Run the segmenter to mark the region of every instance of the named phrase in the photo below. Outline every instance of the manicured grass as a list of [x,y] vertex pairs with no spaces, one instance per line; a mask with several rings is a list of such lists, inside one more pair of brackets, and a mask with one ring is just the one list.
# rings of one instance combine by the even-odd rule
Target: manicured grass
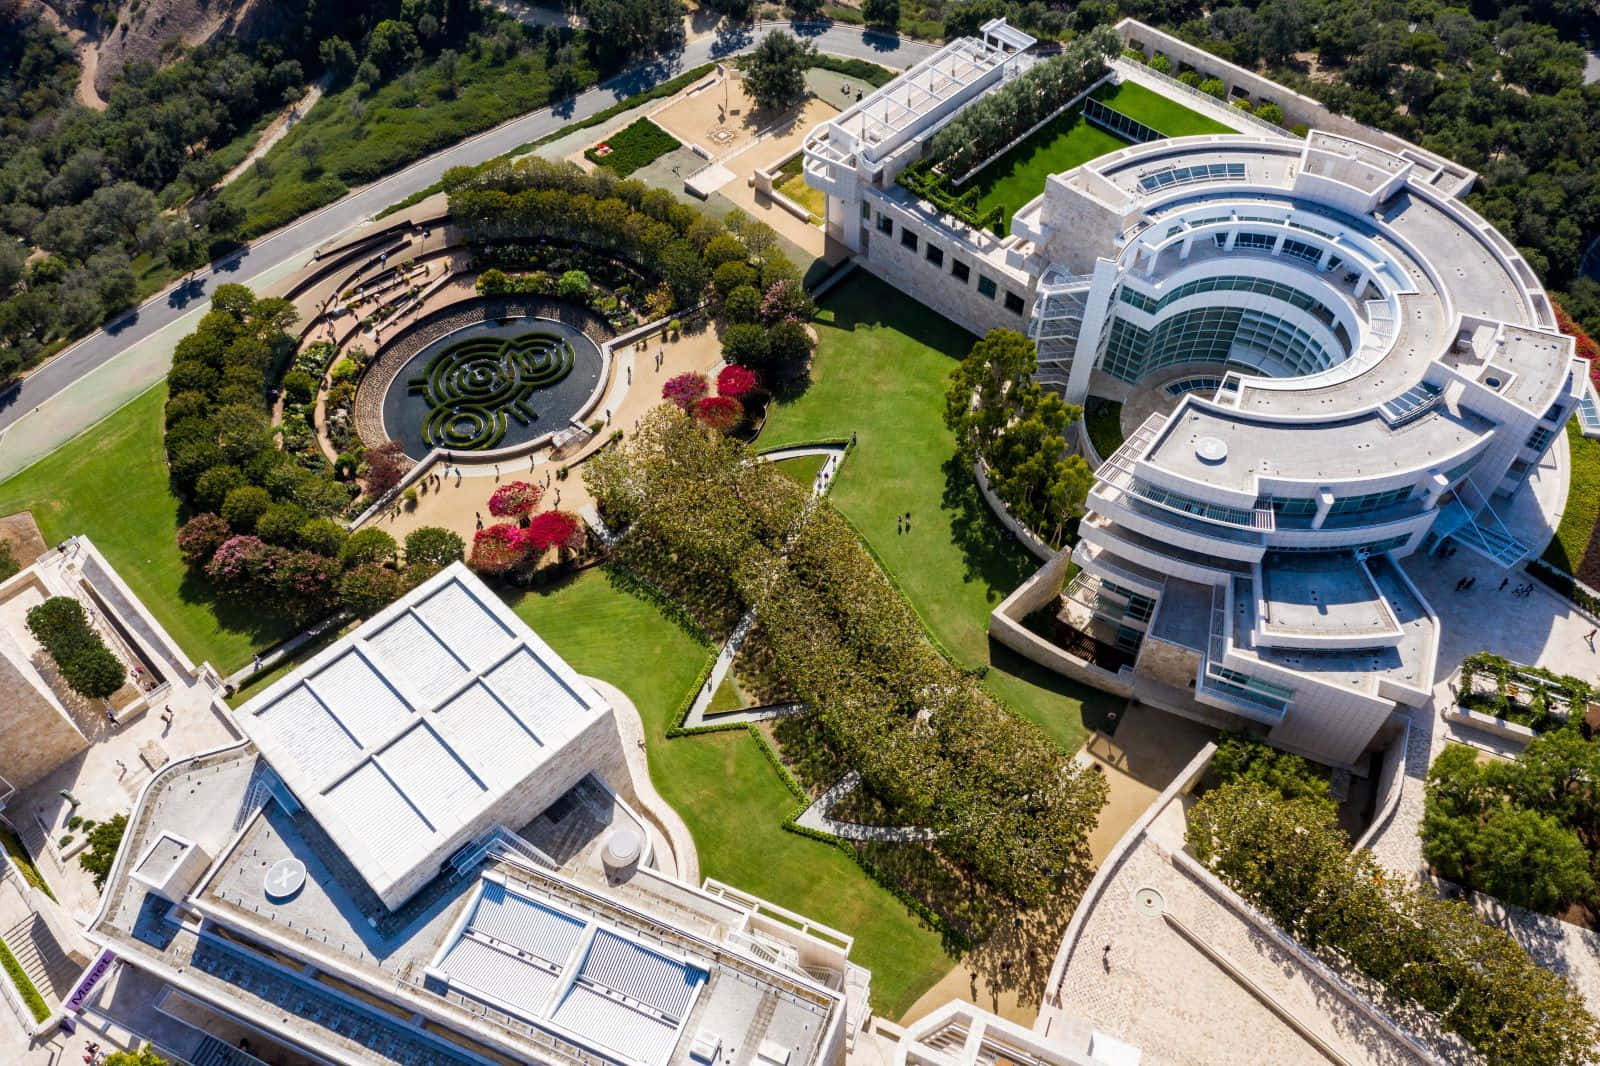
[[607,139],[605,143],[611,149],[607,154],[600,154],[598,145],[584,152],[587,159],[616,173],[618,177],[626,177],[663,155],[682,147],[677,139],[646,118],[640,118]]
[[609,681],[631,697],[644,721],[651,776],[658,790],[686,821],[697,844],[702,875],[716,878],[851,934],[856,939],[852,959],[873,971],[872,1003],[879,1012],[896,1019],[954,964],[940,947],[940,939],[836,847],[782,830],[781,825],[796,803],[748,732],[739,730],[666,740],[665,733],[684,695],[694,686],[710,652],[653,605],[614,585],[604,572],[592,570],[550,592],[524,594],[512,603],[515,611],[580,672]]
[[0,969],[3,969],[17,990],[36,1022],[41,1022],[50,1016],[51,1012],[49,1007],[12,953],[2,941],[0,941]]
[[725,677],[713,695],[712,699],[705,712],[707,716],[736,711],[744,708],[745,702],[736,689],[731,676]]
[[[990,666],[984,686],[1021,715],[1041,726],[1066,750],[1072,750],[1122,702],[1036,666],[988,639],[988,612],[1041,565],[1005,532],[977,492],[972,471],[954,458],[955,440],[942,422],[948,373],[974,342],[973,336],[862,271],[825,296],[817,326],[820,338],[809,388],[798,398],[774,404],[758,444],[764,450],[800,442],[857,435],[857,444],[836,478],[829,498],[858,530],[934,636],[965,667]],[[910,511],[910,533],[897,533],[896,519]]]
[[[246,220],[240,236],[253,238],[343,195],[350,188],[394,171],[412,161],[512,117],[546,105],[552,97],[593,84],[596,74],[582,57],[573,69],[574,85],[560,90],[552,84],[544,48],[534,47],[497,61],[491,50],[460,52],[453,78],[447,78],[438,60],[426,62],[362,96],[355,86],[324,96],[296,126],[263,157],[264,166],[253,166],[223,191],[222,199],[245,210]],[[577,56],[586,55],[580,39]]]
[[1120,447],[1124,440],[1121,424],[1122,403],[1095,396],[1088,396],[1084,408],[1084,422],[1093,447],[1102,461],[1109,458]]
[[826,455],[819,454],[801,456],[776,463],[776,468],[808,492],[812,491],[818,474],[829,457]]
[[31,509],[47,543],[54,544],[79,533],[88,535],[142,602],[193,660],[210,662],[225,674],[246,663],[253,653],[290,635],[289,629],[255,611],[215,600],[206,584],[191,577],[177,550],[175,536],[180,520],[180,503],[169,488],[162,439],[162,412],[167,392],[163,386],[145,393],[62,448],[0,485],[0,515]]
[[[980,214],[999,204],[1004,207],[1007,225],[1011,214],[1043,192],[1048,175],[1064,172],[1100,156],[1129,146],[1127,142],[1088,123],[1077,108],[1063,114],[980,171],[961,191],[974,187],[980,190],[978,209]],[[1103,87],[1093,94],[1103,103],[1171,137],[1235,131],[1135,83],[1127,82],[1113,88]]]
[[1593,585],[1600,576],[1600,547],[1594,544],[1595,530],[1600,518],[1600,442],[1583,436],[1575,418],[1568,422],[1566,431],[1571,460],[1570,488],[1558,527],[1543,555],[1545,561]]
[[776,190],[811,213],[813,223],[820,222],[826,210],[825,194],[806,183],[803,174],[803,155],[795,155],[784,163],[774,184]]
[[1124,82],[1113,92],[1097,92],[1095,96],[1108,106],[1171,137],[1237,132],[1232,127],[1196,112],[1180,103],[1142,85],[1132,82]]

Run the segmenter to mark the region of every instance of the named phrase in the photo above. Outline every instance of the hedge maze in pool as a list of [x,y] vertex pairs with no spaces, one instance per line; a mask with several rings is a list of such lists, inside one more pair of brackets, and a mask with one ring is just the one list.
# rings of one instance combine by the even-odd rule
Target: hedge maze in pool
[[475,337],[447,346],[430,358],[422,373],[407,380],[408,391],[421,396],[429,407],[420,432],[427,445],[455,450],[484,450],[496,447],[506,435],[510,418],[528,426],[540,416],[529,403],[532,394],[561,382],[572,372],[575,356],[572,346],[561,335],[536,329],[511,338]]

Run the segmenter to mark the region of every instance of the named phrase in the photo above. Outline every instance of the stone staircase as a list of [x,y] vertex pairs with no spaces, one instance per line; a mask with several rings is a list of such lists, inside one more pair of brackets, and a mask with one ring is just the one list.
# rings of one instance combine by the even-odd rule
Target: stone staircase
[[41,994],[58,1001],[68,993],[83,969],[63,951],[41,918],[31,915],[0,935],[30,980]]

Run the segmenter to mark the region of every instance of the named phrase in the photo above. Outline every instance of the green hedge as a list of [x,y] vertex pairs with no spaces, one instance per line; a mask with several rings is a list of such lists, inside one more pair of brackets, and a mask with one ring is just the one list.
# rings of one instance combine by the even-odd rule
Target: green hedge
[[0,940],[0,964],[15,986],[36,1022],[42,1022],[51,1015],[51,1010],[8,947]]
[[26,626],[54,661],[64,680],[73,691],[88,699],[104,699],[116,692],[126,680],[126,671],[121,661],[114,655],[91,625],[81,603],[71,596],[54,596],[27,611]]
[[810,63],[812,67],[837,73],[868,84],[876,88],[881,87],[898,76],[896,72],[865,60],[843,57],[827,54],[817,54]]

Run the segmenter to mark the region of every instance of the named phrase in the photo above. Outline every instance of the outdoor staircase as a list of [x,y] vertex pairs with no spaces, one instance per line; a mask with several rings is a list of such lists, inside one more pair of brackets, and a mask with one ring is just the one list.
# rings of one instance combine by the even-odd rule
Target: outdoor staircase
[[190,1066],[259,1066],[263,1061],[211,1035],[206,1034],[189,1059]]
[[42,919],[35,915],[31,915],[0,935],[28,978],[43,995],[59,1000],[68,992],[81,973],[82,967],[71,959],[59,946]]
[[1468,476],[1458,485],[1455,498],[1442,509],[1434,528],[1441,542],[1446,537],[1450,537],[1503,568],[1509,568],[1521,562],[1529,553],[1529,547],[1507,529],[1493,508]]

